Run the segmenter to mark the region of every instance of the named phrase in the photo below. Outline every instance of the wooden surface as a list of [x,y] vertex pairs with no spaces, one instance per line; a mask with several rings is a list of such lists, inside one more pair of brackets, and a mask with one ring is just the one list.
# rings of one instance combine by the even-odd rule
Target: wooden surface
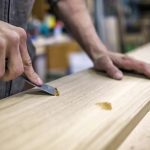
[[[54,97],[42,94],[33,90],[5,99],[0,101],[0,150],[102,150],[100,149],[112,150],[116,149],[125,139],[146,114],[150,109],[150,81],[142,76],[126,73],[124,79],[121,81],[116,81],[105,76],[105,74],[96,72],[92,70],[86,70],[86,71],[60,79],[50,83],[52,85],[58,88],[60,92],[60,97]],[[131,55],[140,59],[150,62],[150,45],[147,45],[130,54]],[[101,103],[104,102],[111,103],[112,109],[108,110],[103,109],[96,103]]]
[[142,120],[132,132],[122,144],[119,148],[118,150],[150,150],[150,111]]

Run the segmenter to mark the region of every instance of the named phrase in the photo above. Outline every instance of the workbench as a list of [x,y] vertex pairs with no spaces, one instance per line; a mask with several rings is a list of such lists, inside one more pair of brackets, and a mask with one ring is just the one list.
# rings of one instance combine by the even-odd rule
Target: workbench
[[[60,96],[52,96],[46,95],[34,89],[22,93],[2,100],[0,102],[0,150],[113,150],[117,149],[122,150],[134,149],[139,150],[143,149],[148,150],[150,149],[150,116],[148,113],[150,109],[150,80],[141,75],[136,75],[132,73],[124,73],[125,75],[122,81],[118,81],[107,77],[105,73],[97,72],[93,69],[89,69],[79,73],[65,77],[49,83],[50,85],[58,88],[60,92]],[[138,59],[150,62],[150,43],[129,54],[129,55]],[[101,105],[105,103],[110,105],[106,108]],[[140,140],[136,140],[137,137],[142,139],[140,144]]]

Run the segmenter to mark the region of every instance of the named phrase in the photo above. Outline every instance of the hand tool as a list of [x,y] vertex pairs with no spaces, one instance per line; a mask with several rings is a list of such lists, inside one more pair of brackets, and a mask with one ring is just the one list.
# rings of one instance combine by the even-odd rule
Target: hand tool
[[45,93],[55,96],[59,96],[59,92],[58,92],[57,88],[55,88],[46,84],[44,84],[40,86],[37,85],[33,83],[24,75],[22,75],[21,78],[23,78],[26,82],[35,87],[39,87],[37,88],[39,89]]
[[[39,87],[37,88],[39,89],[45,93],[55,96],[59,96],[59,92],[58,92],[57,88],[55,88],[46,84],[42,84],[44,85],[39,86],[33,83],[23,74],[24,75],[19,76],[22,78],[28,83],[31,85],[35,87]],[[6,66],[5,66],[7,70],[8,59],[6,59]]]

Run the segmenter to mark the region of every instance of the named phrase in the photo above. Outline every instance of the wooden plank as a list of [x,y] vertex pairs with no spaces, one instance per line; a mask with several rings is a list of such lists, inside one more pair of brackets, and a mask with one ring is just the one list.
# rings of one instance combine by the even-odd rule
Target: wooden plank
[[119,148],[118,150],[150,150],[150,111],[137,126],[129,136],[122,144]]
[[[108,78],[104,74],[96,72],[93,70],[87,70],[80,73],[63,78],[50,83],[50,85],[56,86],[60,91],[60,96],[56,97],[40,94],[39,92],[29,91],[0,101],[0,149],[5,150],[48,150],[46,149],[55,150],[97,150],[104,149],[113,150],[117,148],[138,123],[150,109],[150,81],[142,76],[138,76],[131,74],[126,74],[122,81],[118,81]],[[150,52],[149,54],[150,45],[145,46],[130,54],[130,55],[150,62]],[[101,107],[96,104],[102,102],[109,102],[112,106],[112,110],[106,110],[99,108]]]

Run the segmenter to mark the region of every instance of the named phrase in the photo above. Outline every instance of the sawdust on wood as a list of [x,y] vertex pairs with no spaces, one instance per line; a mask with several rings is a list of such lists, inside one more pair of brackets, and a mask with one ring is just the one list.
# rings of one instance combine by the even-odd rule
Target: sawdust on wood
[[108,111],[112,110],[112,106],[111,103],[107,102],[100,102],[95,104],[101,108],[101,109],[108,110]]

